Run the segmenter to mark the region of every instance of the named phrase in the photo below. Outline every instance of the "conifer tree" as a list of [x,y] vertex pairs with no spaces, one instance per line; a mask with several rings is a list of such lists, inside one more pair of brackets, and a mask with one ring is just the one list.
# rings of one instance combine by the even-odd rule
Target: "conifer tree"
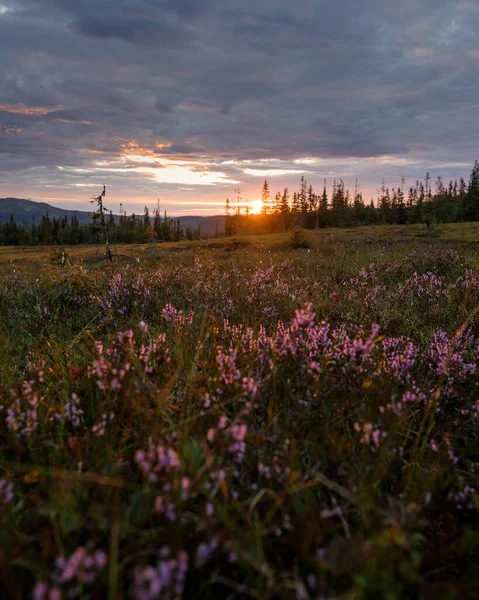
[[277,215],[281,213],[282,199],[281,194],[282,193],[278,191],[275,196],[273,208],[273,213]]
[[261,213],[265,216],[269,214],[270,214],[271,210],[270,203],[270,195],[269,186],[267,181],[266,178],[263,185],[262,194],[262,206]]
[[282,226],[283,232],[286,228],[288,223],[288,217],[290,209],[289,206],[289,192],[287,187],[285,187],[281,199],[281,210],[282,222]]
[[298,214],[300,209],[300,205],[298,195],[295,191],[293,194],[292,208],[292,212],[297,215]]
[[145,204],[144,210],[143,225],[143,229],[146,230],[151,224],[150,220],[149,211],[148,207]]
[[303,219],[305,215],[308,211],[307,185],[305,178],[302,175],[301,180],[299,195],[299,203],[301,212],[303,215]]
[[467,195],[465,216],[466,220],[477,220],[479,217],[479,164],[476,160],[470,175],[467,191]]
[[233,224],[231,212],[231,207],[229,198],[226,199],[225,208],[225,216],[226,214],[225,223],[225,236],[228,237],[232,235],[233,235]]

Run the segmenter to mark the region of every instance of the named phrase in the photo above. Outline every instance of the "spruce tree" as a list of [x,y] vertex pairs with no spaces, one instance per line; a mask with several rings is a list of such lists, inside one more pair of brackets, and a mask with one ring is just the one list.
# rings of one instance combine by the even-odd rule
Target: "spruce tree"
[[262,206],[261,213],[265,216],[269,214],[270,214],[270,195],[269,186],[267,181],[266,178],[263,185],[262,194]]

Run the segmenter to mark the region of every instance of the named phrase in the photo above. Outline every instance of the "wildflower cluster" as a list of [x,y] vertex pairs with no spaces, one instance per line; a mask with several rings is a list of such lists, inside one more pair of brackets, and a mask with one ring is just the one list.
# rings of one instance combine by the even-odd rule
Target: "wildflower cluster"
[[94,582],[99,573],[107,563],[107,556],[103,551],[99,550],[91,553],[87,551],[85,547],[78,547],[69,557],[59,556],[56,560],[55,565],[56,567],[51,576],[51,582],[39,580],[36,584],[33,593],[34,600],[55,600],[63,598],[65,592],[65,596],[73,598],[82,597],[85,586],[91,586]]
[[44,372],[42,367],[33,370],[31,379],[23,382],[19,388],[12,388],[10,391],[11,400],[5,407],[6,416],[5,420],[7,428],[20,436],[29,437],[39,425],[40,421],[40,413],[42,398],[38,390],[44,382]]
[[188,569],[189,558],[187,553],[183,551],[178,553],[176,558],[164,559],[159,562],[156,567],[151,566],[135,568],[133,584],[131,590],[131,596],[136,600],[155,600],[159,599],[166,600],[182,597],[185,579]]
[[[354,248],[330,242],[310,251],[274,249],[170,251],[162,248],[134,263],[82,267],[83,273],[18,275],[0,284],[0,304],[8,326],[2,332],[13,350],[0,373],[0,441],[2,448],[0,503],[3,513],[0,544],[4,549],[0,584],[10,593],[12,577],[20,580],[18,596],[49,600],[120,595],[141,600],[241,596],[281,598],[384,597],[433,597],[444,573],[454,571],[452,595],[464,596],[473,576],[461,566],[474,564],[478,524],[479,340],[475,311],[479,296],[474,260],[462,249],[437,248],[431,244],[365,244]],[[48,324],[39,334],[19,322],[31,318]],[[37,341],[27,347],[20,330]],[[52,293],[51,280],[66,287]]]

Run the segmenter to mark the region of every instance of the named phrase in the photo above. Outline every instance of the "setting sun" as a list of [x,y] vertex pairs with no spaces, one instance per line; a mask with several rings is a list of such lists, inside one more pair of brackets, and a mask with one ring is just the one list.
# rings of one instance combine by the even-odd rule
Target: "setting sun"
[[250,209],[250,213],[255,214],[260,214],[261,212],[262,207],[262,203],[261,199],[255,199],[250,201],[248,205]]

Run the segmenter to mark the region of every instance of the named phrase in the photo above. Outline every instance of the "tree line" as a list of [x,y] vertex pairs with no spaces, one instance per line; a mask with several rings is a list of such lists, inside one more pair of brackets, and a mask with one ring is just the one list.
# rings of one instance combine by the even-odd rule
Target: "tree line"
[[[260,215],[251,214],[248,206],[242,204],[239,188],[235,190],[235,201],[226,200],[224,230],[216,232],[216,237],[287,230],[297,226],[309,229],[329,227],[344,227],[382,224],[443,223],[479,220],[479,164],[476,160],[467,183],[464,178],[446,183],[439,176],[433,184],[428,173],[424,179],[405,189],[404,180],[398,187],[388,188],[383,182],[376,201],[365,202],[357,182],[353,190],[346,189],[343,181],[339,178],[333,181],[332,189],[328,190],[326,182],[319,193],[302,176],[298,190],[291,195],[288,187],[272,196],[267,179],[262,186],[262,209]],[[0,245],[71,245],[104,243],[105,236],[97,212],[92,214],[92,223],[80,224],[76,216],[55,218],[45,214],[39,223],[16,223],[12,214],[8,221],[0,224]],[[128,215],[120,209],[120,217],[115,217],[110,210],[106,217],[105,222],[109,243],[135,244],[199,239],[205,237],[199,228],[182,228],[179,219],[169,218],[165,210],[161,213],[159,203],[151,215],[147,206],[142,215]]]
[[[39,223],[16,223],[12,214],[7,222],[0,223],[0,245],[14,246],[95,244],[104,242],[104,233],[101,226],[98,213],[92,213],[92,222],[87,224],[80,224],[76,216],[69,217],[52,218],[46,213]],[[165,210],[161,215],[159,206],[151,213],[146,206],[143,215],[127,215],[122,210],[119,217],[115,217],[110,211],[106,218],[106,226],[110,243],[135,244],[200,239],[201,231],[199,227],[195,229],[188,227],[183,231],[179,219],[169,218]]]
[[443,223],[479,220],[479,164],[476,160],[467,183],[463,178],[445,183],[440,176],[433,184],[428,173],[423,181],[419,181],[405,190],[404,178],[400,185],[391,189],[383,182],[376,201],[365,202],[357,182],[353,190],[346,189],[343,181],[339,178],[333,181],[332,190],[328,190],[325,180],[323,189],[317,194],[312,185],[308,185],[305,176],[301,177],[299,189],[291,195],[288,188],[271,195],[268,180],[264,181],[262,192],[262,206],[261,215],[250,215],[248,206],[241,206],[239,190],[236,191],[236,201],[226,200],[225,211],[226,216],[225,235],[232,235],[248,232],[266,232],[286,230],[296,226],[310,229],[329,227],[344,227],[379,224],[401,224],[424,223],[428,226],[433,223]]

